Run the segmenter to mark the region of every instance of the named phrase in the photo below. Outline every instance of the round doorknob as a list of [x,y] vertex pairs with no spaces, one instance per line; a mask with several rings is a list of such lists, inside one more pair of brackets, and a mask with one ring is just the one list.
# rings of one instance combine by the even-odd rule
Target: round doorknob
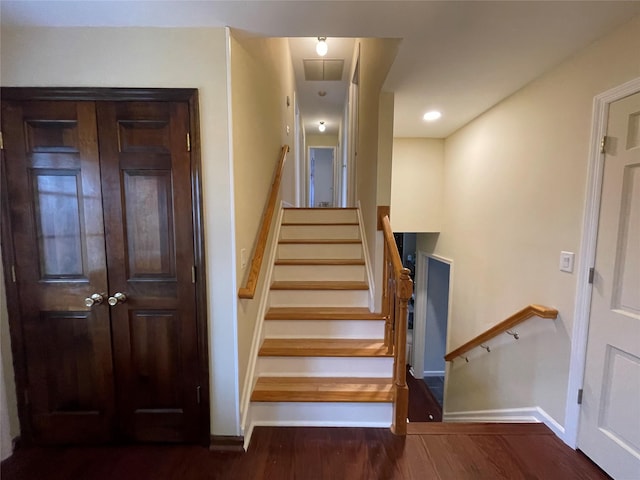
[[97,293],[93,293],[90,297],[85,298],[84,303],[85,301],[85,306],[90,307],[101,304],[104,300],[102,295]]
[[110,306],[114,306],[120,303],[122,303],[126,302],[127,298],[127,296],[123,293],[118,292],[108,298],[108,303]]

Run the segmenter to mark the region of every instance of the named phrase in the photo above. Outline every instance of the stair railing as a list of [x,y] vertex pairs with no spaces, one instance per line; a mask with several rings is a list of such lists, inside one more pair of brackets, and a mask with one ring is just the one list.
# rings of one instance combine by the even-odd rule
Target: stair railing
[[251,262],[249,273],[246,284],[238,290],[238,297],[245,299],[253,299],[258,282],[259,275],[261,268],[267,241],[272,220],[276,207],[285,159],[289,149],[289,145],[283,145],[281,151],[280,158],[275,170],[272,184],[267,204],[263,213],[261,224]]
[[444,357],[446,361],[452,361],[458,357],[463,357],[465,353],[479,346],[490,352],[490,347],[485,345],[487,341],[503,333],[511,335],[517,340],[520,336],[515,332],[511,331],[514,327],[528,319],[535,316],[548,319],[556,319],[558,314],[557,310],[551,307],[531,304],[489,329],[452,351],[448,353]]
[[385,320],[385,336],[384,340],[388,353],[394,355],[393,378],[394,392],[392,432],[397,435],[406,435],[407,431],[408,401],[408,389],[406,381],[406,345],[408,302],[413,292],[413,282],[410,276],[410,270],[403,267],[387,214],[381,218],[381,222],[384,238],[383,289],[382,310]]

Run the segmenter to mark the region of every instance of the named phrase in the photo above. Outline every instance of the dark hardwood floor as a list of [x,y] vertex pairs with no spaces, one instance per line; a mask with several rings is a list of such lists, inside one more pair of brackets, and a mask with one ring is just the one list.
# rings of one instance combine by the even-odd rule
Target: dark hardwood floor
[[412,434],[405,437],[394,436],[388,429],[257,427],[248,453],[215,453],[199,446],[142,446],[43,448],[22,449],[1,465],[1,480],[33,479],[71,480],[189,480],[210,479],[253,480],[272,479],[329,480],[418,479],[462,480],[469,479],[584,480],[609,478],[583,455],[568,448],[543,425],[459,426],[439,423],[411,424]]
[[410,422],[442,422],[442,408],[435,397],[429,389],[424,381],[420,379],[414,379],[407,365],[406,379],[409,390],[409,395],[408,418]]

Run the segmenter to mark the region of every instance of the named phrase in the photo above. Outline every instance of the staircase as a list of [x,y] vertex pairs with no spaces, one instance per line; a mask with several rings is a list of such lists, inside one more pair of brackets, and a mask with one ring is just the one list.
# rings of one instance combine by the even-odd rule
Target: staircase
[[250,400],[250,428],[256,425],[390,426],[392,419],[392,387],[393,359],[384,344],[384,317],[369,310],[369,290],[361,230],[356,209],[324,209],[284,209],[269,295],[269,306],[263,324],[264,338],[258,352],[255,371],[257,378]]

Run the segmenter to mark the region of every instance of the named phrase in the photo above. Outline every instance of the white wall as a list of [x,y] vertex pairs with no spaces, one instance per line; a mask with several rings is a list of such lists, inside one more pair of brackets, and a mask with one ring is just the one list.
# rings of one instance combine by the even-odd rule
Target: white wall
[[390,219],[394,231],[411,232],[439,232],[442,227],[442,203],[444,172],[444,139],[416,138],[393,138],[393,157],[391,177],[391,214]]
[[560,250],[578,252],[583,215],[593,96],[640,75],[640,16],[621,28],[595,43],[494,107],[448,138],[445,143],[444,226],[435,246],[436,253],[454,260],[453,297],[450,326],[449,351],[530,303],[538,303],[558,308],[560,314],[557,320],[531,320],[522,326],[520,341],[507,341],[488,354],[482,350],[472,352],[471,362],[458,361],[449,366],[445,412],[539,406],[562,425],[564,418],[576,282],[576,275],[560,272],[558,266]]
[[1,32],[1,86],[180,87],[199,89],[205,243],[207,272],[211,406],[211,432],[217,435],[239,435],[239,409],[236,316],[237,285],[236,285],[232,164],[230,160],[227,82],[227,40],[224,28],[171,29],[151,28],[3,28]]

